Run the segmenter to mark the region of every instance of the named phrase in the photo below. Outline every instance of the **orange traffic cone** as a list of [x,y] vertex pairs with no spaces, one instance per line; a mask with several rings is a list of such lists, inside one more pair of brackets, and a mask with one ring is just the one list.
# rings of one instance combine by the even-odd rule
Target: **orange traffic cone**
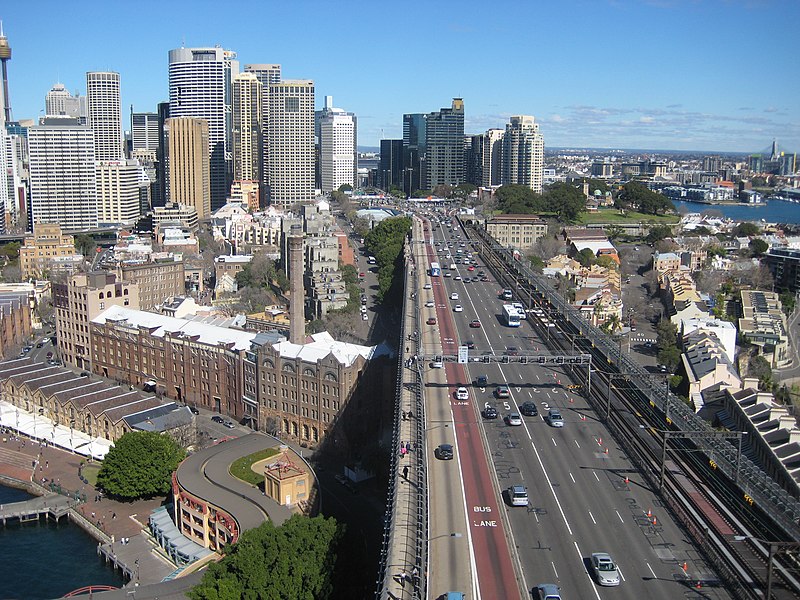
[[604,454],[608,455],[609,451],[607,447],[606,449],[605,447]]
[[688,569],[688,563],[686,562],[684,562],[682,567],[684,572],[686,572]]
[[647,514],[648,518],[652,517],[652,514],[651,509],[648,509]]
[[657,525],[657,519],[658,518],[654,517],[653,516],[652,523],[654,526]]
[[627,476],[625,476],[625,484],[628,485],[629,483],[629,477]]
[[702,587],[702,582],[699,580],[698,580],[695,587],[697,588],[695,589],[701,589]]

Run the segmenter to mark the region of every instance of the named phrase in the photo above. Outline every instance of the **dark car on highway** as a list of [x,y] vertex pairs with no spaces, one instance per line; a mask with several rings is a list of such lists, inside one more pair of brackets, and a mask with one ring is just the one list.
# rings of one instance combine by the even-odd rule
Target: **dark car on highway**
[[482,412],[484,419],[494,419],[498,418],[498,413],[497,409],[493,406],[486,406]]
[[449,444],[441,444],[436,448],[434,453],[437,459],[442,460],[452,460],[454,455],[453,450],[453,446]]
[[538,409],[535,403],[528,401],[520,405],[520,411],[523,415],[528,416],[538,416]]

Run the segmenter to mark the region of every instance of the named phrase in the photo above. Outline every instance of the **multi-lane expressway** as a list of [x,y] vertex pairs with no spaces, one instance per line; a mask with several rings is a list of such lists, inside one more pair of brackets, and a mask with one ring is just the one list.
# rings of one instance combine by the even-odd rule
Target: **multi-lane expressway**
[[[631,464],[585,399],[567,386],[582,382],[570,380],[562,370],[541,365],[471,361],[465,365],[445,363],[446,385],[437,369],[431,369],[425,384],[428,406],[448,403],[455,425],[456,461],[434,466],[458,473],[463,482],[464,504],[469,525],[476,598],[511,597],[511,585],[525,595],[540,582],[559,584],[563,598],[623,598],[728,597],[722,588],[694,587],[697,580],[714,581],[714,575]],[[423,325],[424,354],[456,354],[457,346],[472,341],[471,357],[503,354],[512,346],[521,354],[549,353],[533,326],[524,320],[519,328],[506,327],[499,317],[504,301],[498,298],[499,285],[481,263],[471,273],[463,263],[450,272],[451,277],[422,277],[430,283],[434,306],[422,308],[422,324],[430,316],[437,317],[437,325]],[[430,260],[448,267],[458,251],[474,260],[473,250],[458,228],[429,227],[425,245]],[[593,552],[609,552],[619,564],[622,580],[618,588],[600,588],[591,577],[588,560]],[[539,416],[523,418],[522,426],[509,426],[504,418],[526,401],[537,404]],[[516,483],[528,487],[528,507],[511,507],[504,491]],[[565,428],[550,427],[543,417],[551,406],[561,409]],[[480,473],[481,452],[487,459],[492,482],[475,481],[474,473]],[[483,580],[490,579],[492,586],[507,580],[506,596],[493,595]],[[454,276],[471,277],[485,269],[488,281],[457,282]],[[431,547],[431,582],[435,583],[439,549]],[[497,407],[499,419],[483,419],[481,412],[488,404]],[[453,393],[460,384],[469,388],[469,400],[456,400]],[[499,385],[508,385],[511,397],[497,400],[493,394]],[[442,442],[429,430],[429,450]],[[481,388],[471,384],[481,374],[489,381]],[[444,591],[431,586],[431,598]],[[481,328],[469,327],[475,318],[481,322]],[[505,546],[512,550],[510,561],[503,551]],[[440,493],[438,487],[432,486],[432,494]],[[456,304],[464,311],[453,312]]]

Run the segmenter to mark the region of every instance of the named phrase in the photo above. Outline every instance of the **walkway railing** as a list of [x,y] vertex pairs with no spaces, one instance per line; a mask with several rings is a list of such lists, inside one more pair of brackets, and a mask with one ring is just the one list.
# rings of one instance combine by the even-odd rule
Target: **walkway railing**
[[412,242],[407,242],[405,248],[405,281],[401,331],[401,345],[398,354],[398,371],[390,469],[381,558],[377,583],[376,599],[421,600],[426,597],[427,579],[425,575],[427,560],[428,505],[427,500],[428,489],[425,432],[425,414],[421,364],[416,358],[421,355],[418,286],[419,269],[425,265],[415,265]]

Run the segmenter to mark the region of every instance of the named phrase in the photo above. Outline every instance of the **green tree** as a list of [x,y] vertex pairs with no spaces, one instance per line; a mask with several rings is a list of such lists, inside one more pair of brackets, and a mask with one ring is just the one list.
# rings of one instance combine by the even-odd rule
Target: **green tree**
[[679,364],[681,359],[681,355],[680,351],[676,346],[672,346],[659,351],[658,354],[658,359],[660,363],[666,366],[668,371],[674,372]]
[[610,225],[605,228],[605,232],[609,239],[612,242],[618,239],[624,235],[625,231],[621,226],[617,225]]
[[338,191],[342,193],[353,190],[353,186],[349,184],[346,183],[339,186]]
[[756,224],[748,222],[743,222],[738,224],[735,230],[736,237],[751,237],[759,235],[761,232],[761,230]]
[[656,225],[651,227],[645,239],[647,243],[653,244],[666,238],[672,235],[672,229],[667,225]]
[[748,363],[747,372],[747,376],[757,378],[762,388],[768,388],[772,382],[772,369],[768,360],[760,355],[751,357]]
[[767,242],[760,238],[752,238],[748,245],[748,248],[752,256],[755,257],[761,256],[763,254],[770,248]]
[[657,341],[657,345],[660,350],[668,349],[677,345],[677,327],[668,319],[663,319],[658,322],[656,327]]
[[577,253],[574,258],[583,266],[586,267],[590,266],[596,262],[596,257],[593,251],[589,248],[585,248]]
[[572,185],[562,182],[558,182],[550,186],[543,199],[545,209],[549,212],[554,213],[559,221],[563,223],[571,223],[575,221],[580,213],[585,211],[586,204],[586,200],[581,190]]
[[87,234],[79,233],[74,237],[74,245],[77,251],[86,258],[89,258],[93,251],[94,252],[97,245],[94,239]]
[[344,530],[334,519],[321,516],[311,518],[295,515],[279,527],[268,521],[256,528],[243,532],[236,543],[225,548],[225,556],[219,561],[210,565],[199,584],[190,590],[189,599],[197,600],[326,600],[333,591],[332,579],[337,555],[337,547]]
[[495,193],[495,198],[499,210],[506,214],[529,214],[542,212],[544,209],[544,203],[542,197],[537,194],[527,186],[516,184],[508,184],[500,187]]
[[665,196],[657,192],[651,190],[641,183],[633,181],[626,183],[616,200],[615,205],[619,208],[630,209],[634,209],[646,214],[663,214],[667,212],[674,212],[675,208],[673,203]]
[[780,296],[780,300],[784,311],[787,315],[791,315],[794,311],[796,306],[796,298],[791,292],[787,291],[788,292],[783,292]]
[[127,432],[118,439],[107,455],[97,476],[97,485],[111,496],[127,501],[167,494],[171,488],[171,475],[187,454],[171,437],[153,432],[137,432]]
[[454,188],[451,195],[455,198],[462,199],[462,200],[468,198],[471,194],[477,190],[477,188],[475,185],[468,183],[461,183]]
[[411,220],[406,217],[394,217],[382,221],[368,233],[365,239],[365,244],[369,253],[375,257],[378,268],[377,274],[379,287],[378,298],[382,303],[385,299],[391,298],[396,301],[402,297],[402,283],[399,274],[403,260],[402,251],[406,236],[411,228]]
[[19,242],[10,242],[0,246],[0,256],[4,257],[9,260],[16,260],[19,256],[19,252],[21,245]]

